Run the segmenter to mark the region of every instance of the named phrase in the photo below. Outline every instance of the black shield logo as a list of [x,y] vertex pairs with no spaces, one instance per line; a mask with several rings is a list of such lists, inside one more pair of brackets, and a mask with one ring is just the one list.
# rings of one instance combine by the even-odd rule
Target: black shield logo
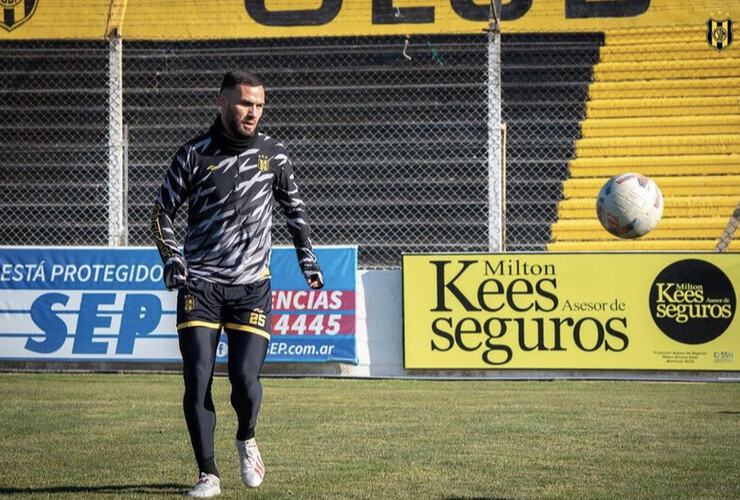
[[718,50],[721,50],[731,45],[734,39],[733,28],[734,23],[731,19],[717,20],[709,18],[706,23],[707,27],[707,40],[708,44]]
[[2,10],[2,15],[0,18],[0,26],[6,30],[11,31],[26,22],[36,11],[38,0],[0,0],[0,7]]

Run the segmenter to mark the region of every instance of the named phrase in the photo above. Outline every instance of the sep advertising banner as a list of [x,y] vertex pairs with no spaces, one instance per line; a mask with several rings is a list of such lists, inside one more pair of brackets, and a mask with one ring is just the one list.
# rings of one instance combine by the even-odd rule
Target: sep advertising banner
[[740,371],[740,321],[737,314],[737,292],[740,285],[740,259],[737,254],[722,253],[576,254],[543,253],[539,254],[477,254],[403,255],[404,362],[407,369],[615,369]]
[[[176,328],[176,293],[165,289],[162,282],[162,266],[157,250],[146,248],[46,248],[0,247],[0,360],[180,362]],[[271,263],[273,298],[272,338],[266,362],[334,362],[357,363],[355,344],[355,283],[357,252],[355,247],[327,247],[314,250],[324,273],[326,286],[320,290],[310,290],[301,276],[294,249],[290,248],[274,248]],[[228,354],[227,336],[223,335],[217,353],[219,362],[225,362]]]

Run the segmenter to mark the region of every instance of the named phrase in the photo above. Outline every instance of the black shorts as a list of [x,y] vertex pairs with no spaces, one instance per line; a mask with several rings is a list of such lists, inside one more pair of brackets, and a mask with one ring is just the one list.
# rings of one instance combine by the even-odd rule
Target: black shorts
[[177,330],[198,326],[210,328],[242,331],[259,335],[270,340],[271,284],[269,278],[251,284],[230,286],[198,280],[188,281],[186,286],[179,289],[177,303]]

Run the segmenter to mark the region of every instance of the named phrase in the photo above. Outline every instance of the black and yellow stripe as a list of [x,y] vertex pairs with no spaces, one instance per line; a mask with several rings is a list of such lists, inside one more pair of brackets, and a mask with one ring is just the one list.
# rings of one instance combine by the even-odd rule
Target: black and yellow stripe
[[728,47],[733,41],[733,21],[729,19],[720,20],[710,19],[707,22],[707,43],[718,50]]
[[270,341],[270,336],[269,332],[259,328],[249,325],[243,325],[232,323],[225,323],[224,328],[228,330],[232,330],[241,331],[261,336]]
[[219,330],[219,329],[224,328],[231,331],[239,331],[254,334],[262,337],[270,341],[270,333],[262,329],[249,325],[245,325],[233,323],[226,323],[224,324],[199,320],[194,320],[181,323],[177,325],[177,330],[180,331],[189,328],[198,327],[202,327]]

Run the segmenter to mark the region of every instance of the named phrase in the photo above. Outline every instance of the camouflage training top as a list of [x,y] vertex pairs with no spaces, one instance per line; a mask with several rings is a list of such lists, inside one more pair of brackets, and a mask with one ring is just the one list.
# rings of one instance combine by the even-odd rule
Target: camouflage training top
[[229,285],[249,284],[268,277],[271,246],[272,204],[273,196],[283,209],[302,271],[319,270],[310,239],[310,232],[306,210],[294,178],[293,168],[285,147],[278,141],[260,132],[236,147],[222,136],[218,119],[207,134],[194,139],[182,146],[176,154],[157,195],[152,222],[152,231],[157,247],[164,262],[175,253],[179,253],[173,221],[178,208],[187,200],[188,204],[188,221],[183,248],[189,274],[191,278]]

